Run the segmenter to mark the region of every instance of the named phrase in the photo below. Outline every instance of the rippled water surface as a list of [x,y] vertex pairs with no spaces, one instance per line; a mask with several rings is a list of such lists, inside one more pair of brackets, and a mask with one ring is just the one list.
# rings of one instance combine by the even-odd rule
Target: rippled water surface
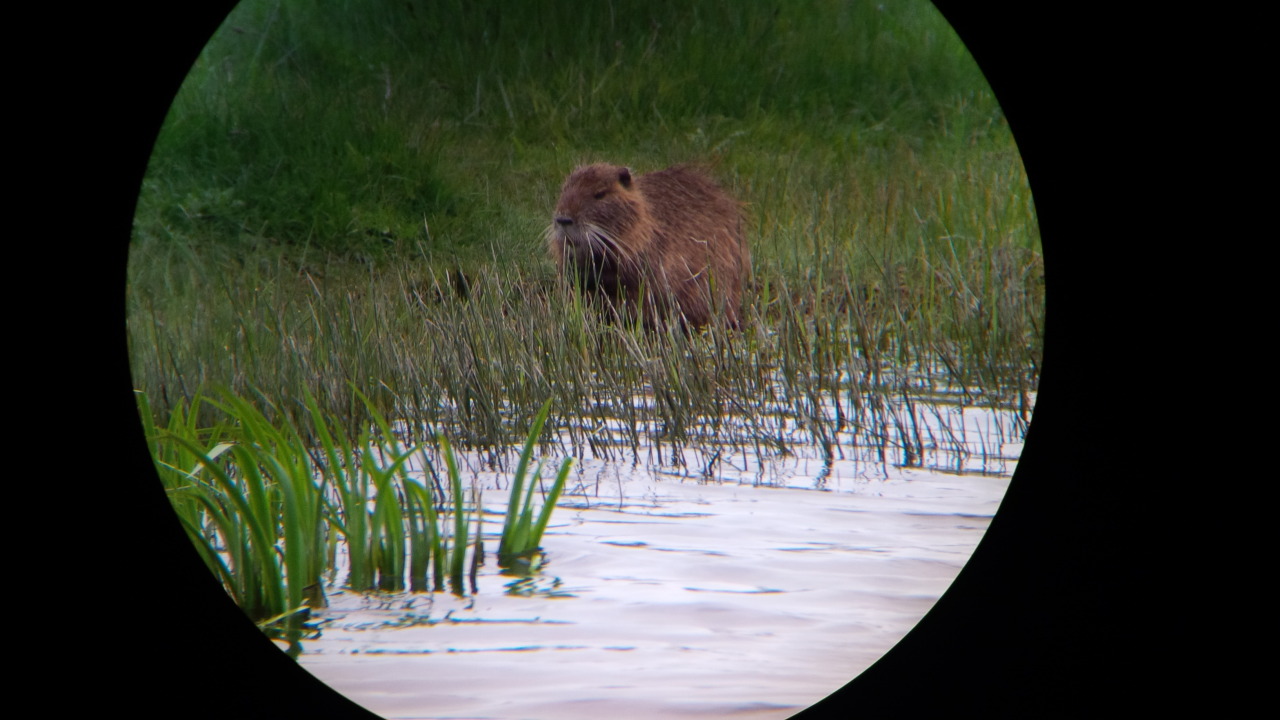
[[[906,468],[849,457],[828,463],[793,457],[762,467],[746,457],[721,459],[713,476],[648,464],[581,462],[542,541],[547,561],[539,574],[523,580],[498,574],[491,559],[478,578],[478,594],[464,599],[445,593],[366,596],[333,590],[330,607],[319,614],[321,637],[304,642],[301,666],[355,701],[386,718],[596,719],[710,717],[786,718],[829,694],[870,666],[918,622],[950,584],[979,542],[1004,494],[1020,448],[1005,422],[987,411],[970,409],[950,419],[974,450],[965,457],[926,457],[925,467]],[[487,509],[500,511],[506,477],[477,471]],[[499,515],[486,521],[486,537],[500,534]],[[934,431],[948,417],[934,414]]]

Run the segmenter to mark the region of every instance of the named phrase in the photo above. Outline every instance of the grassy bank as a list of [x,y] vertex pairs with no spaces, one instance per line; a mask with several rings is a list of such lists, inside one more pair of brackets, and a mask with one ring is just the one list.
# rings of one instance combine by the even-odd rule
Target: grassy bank
[[[355,437],[371,420],[353,385],[385,416],[406,420],[410,441],[428,443],[441,433],[504,463],[544,402],[552,398],[554,436],[569,454],[617,457],[719,443],[758,453],[787,452],[787,442],[824,443],[849,424],[867,441],[901,445],[884,398],[942,402],[941,387],[959,388],[946,401],[1025,408],[1038,377],[1043,302],[1038,231],[1023,168],[997,103],[958,40],[928,3],[638,3],[307,3],[284,1],[242,3],[201,57],[171,111],[143,185],[130,261],[129,324],[135,384],[151,398],[159,420],[209,386],[259,392],[293,414],[306,391]],[[541,240],[561,180],[576,163],[604,158],[647,171],[675,162],[704,162],[748,207],[755,270],[742,334],[654,337],[601,323],[556,286]],[[786,422],[803,426],[802,438],[781,439]]]

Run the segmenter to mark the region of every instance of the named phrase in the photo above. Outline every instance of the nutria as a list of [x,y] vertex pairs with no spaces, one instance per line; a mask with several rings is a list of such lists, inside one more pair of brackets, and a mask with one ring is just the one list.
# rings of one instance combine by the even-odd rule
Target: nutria
[[738,327],[743,284],[749,271],[749,252],[744,236],[742,207],[703,172],[684,165],[633,177],[629,168],[603,163],[578,167],[565,180],[548,233],[549,249],[563,276],[574,280],[583,291],[606,300],[614,311],[634,312],[639,306],[646,327],[661,326],[676,308],[681,324],[688,329],[704,326],[718,315],[729,327]]

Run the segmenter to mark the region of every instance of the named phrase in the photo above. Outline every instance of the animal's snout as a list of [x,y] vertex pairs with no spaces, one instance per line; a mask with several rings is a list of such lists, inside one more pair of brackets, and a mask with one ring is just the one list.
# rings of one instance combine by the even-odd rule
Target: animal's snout
[[557,215],[554,219],[555,223],[563,227],[566,227],[574,223],[573,218],[561,215]]

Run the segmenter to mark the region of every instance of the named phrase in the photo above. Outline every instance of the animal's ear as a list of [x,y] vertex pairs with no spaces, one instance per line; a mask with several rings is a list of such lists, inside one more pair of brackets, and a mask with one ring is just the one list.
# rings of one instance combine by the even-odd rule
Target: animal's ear
[[618,174],[620,184],[625,188],[629,188],[631,186],[632,178],[630,169],[626,167],[621,167]]

